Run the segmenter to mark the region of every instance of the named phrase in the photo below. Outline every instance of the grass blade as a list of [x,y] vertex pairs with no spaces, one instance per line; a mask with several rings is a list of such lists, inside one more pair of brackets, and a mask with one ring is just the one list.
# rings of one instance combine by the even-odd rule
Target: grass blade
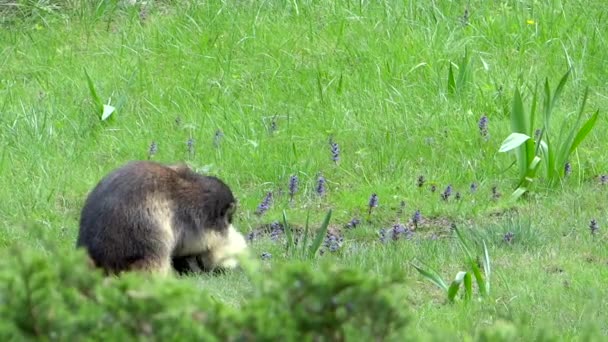
[[315,256],[326,235],[328,228],[330,220],[332,214],[332,210],[330,209],[327,214],[320,228],[317,233],[314,242],[313,240],[313,245],[311,246],[309,251],[309,255],[311,258]]
[[549,109],[552,111],[562,92],[569,75],[571,73],[571,69],[568,69],[568,70],[562,77],[558,85],[555,90]]
[[470,301],[472,297],[472,278],[470,274],[471,273],[467,273],[464,278],[465,299],[466,301]]
[[284,209],[282,214],[283,218],[284,229],[287,239],[287,252],[293,245],[293,236],[291,228],[288,223],[287,220],[287,216],[285,211]]
[[491,264],[488,250],[485,241],[483,241],[484,252],[484,256],[483,261],[484,272],[486,276],[486,292],[489,296],[490,291],[490,287],[491,269]]
[[413,264],[412,265],[421,275],[434,284],[440,288],[445,291],[448,291],[448,287],[447,285],[436,271],[430,267],[427,266],[428,270],[426,270]]
[[586,122],[581,128],[574,139],[572,145],[570,149],[569,154],[571,154],[586,137],[591,130],[592,130],[595,125],[598,118],[599,113],[598,109],[592,116],[591,118],[586,121]]
[[457,274],[455,278],[450,285],[447,292],[448,298],[450,302],[453,302],[456,295],[457,294],[464,279],[467,274],[467,272],[462,271]]
[[93,82],[85,67],[84,71],[87,81],[90,92],[95,105],[100,114],[103,112],[103,105],[97,93]]
[[309,223],[310,211],[308,211],[307,214],[306,220],[304,234],[301,249],[302,252],[301,253],[303,257],[305,254],[306,247],[308,243],[309,227]]
[[453,72],[451,61],[449,65],[448,78],[448,94],[454,94],[456,90],[456,85]]

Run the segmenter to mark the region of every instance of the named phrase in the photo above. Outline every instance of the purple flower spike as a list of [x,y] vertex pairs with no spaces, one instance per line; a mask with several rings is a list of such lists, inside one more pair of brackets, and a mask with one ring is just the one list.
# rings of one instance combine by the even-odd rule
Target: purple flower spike
[[608,175],[601,175],[600,178],[600,184],[602,185],[604,185],[608,184]]
[[270,206],[272,203],[272,192],[268,192],[263,201],[261,202],[256,211],[255,214],[259,216],[263,215],[270,207]]
[[340,159],[340,149],[338,144],[332,141],[331,146],[332,159],[336,164]]
[[418,224],[419,223],[421,219],[421,215],[420,210],[416,210],[413,216],[412,217],[412,221],[415,227],[417,228]]
[[369,213],[371,214],[372,209],[378,206],[378,197],[376,193],[373,193],[370,198],[369,201]]
[[326,192],[326,182],[325,178],[321,175],[318,177],[316,191],[319,196],[324,196]]
[[512,243],[514,238],[514,234],[512,232],[508,232],[504,235],[503,240],[504,242],[510,244]]
[[488,137],[488,117],[485,115],[483,115],[480,119],[478,123],[479,130],[482,137],[484,137],[487,141]]
[[426,181],[425,177],[422,175],[420,175],[417,180],[417,185],[419,188],[423,186]]
[[148,157],[149,159],[156,154],[158,150],[158,146],[156,142],[153,141],[150,146],[149,148],[149,152]]
[[441,196],[442,199],[446,201],[448,200],[452,193],[452,186],[450,185],[448,185],[444,191]]
[[298,189],[299,181],[297,175],[292,175],[290,178],[289,184],[289,188],[290,200],[293,200],[293,198]]
[[474,182],[472,183],[471,183],[470,187],[470,191],[473,193],[475,193],[477,190],[478,185]]
[[216,148],[220,146],[219,145],[224,135],[220,129],[217,129],[214,135],[213,143]]
[[569,162],[566,162],[564,166],[564,172],[565,176],[569,176],[570,175],[572,170],[571,165]]
[[189,154],[193,154],[194,152],[194,142],[193,138],[189,138],[187,142],[187,149]]
[[594,219],[593,218],[590,222],[590,223],[589,227],[592,235],[594,235],[598,232],[599,228],[597,221]]
[[356,218],[353,218],[350,222],[346,224],[346,228],[349,229],[355,228],[360,224],[360,220]]

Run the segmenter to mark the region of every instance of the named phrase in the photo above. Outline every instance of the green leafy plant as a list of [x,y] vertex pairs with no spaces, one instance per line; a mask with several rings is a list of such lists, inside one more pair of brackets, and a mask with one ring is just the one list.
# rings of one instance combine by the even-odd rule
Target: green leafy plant
[[464,297],[465,301],[471,301],[473,293],[472,279],[474,277],[477,284],[478,290],[481,297],[487,297],[490,293],[490,285],[491,269],[489,253],[484,240],[483,245],[484,249],[482,258],[483,262],[483,275],[476,257],[474,257],[465,239],[459,230],[456,227],[454,230],[458,238],[459,244],[465,255],[465,265],[470,269],[466,271],[459,271],[449,286],[442,278],[436,270],[425,264],[421,267],[413,264],[413,267],[425,278],[446,292],[447,297],[450,302],[454,302],[461,287],[464,287]]
[[308,241],[312,234],[309,225],[309,221],[310,211],[307,215],[304,231],[301,239],[297,245],[294,238],[294,233],[290,225],[288,223],[286,213],[287,212],[283,211],[283,221],[287,243],[286,250],[293,257],[307,258],[311,259],[315,257],[327,233],[328,228],[332,213],[331,208],[326,215],[320,227],[316,232],[312,244],[308,247]]
[[599,109],[581,125],[585,106],[588,95],[588,88],[585,89],[581,105],[574,125],[568,126],[568,120],[564,119],[557,134],[555,134],[551,126],[551,118],[571,70],[567,70],[552,95],[548,79],[545,80],[544,89],[543,114],[542,127],[539,134],[535,137],[535,125],[537,113],[538,91],[534,89],[530,111],[525,111],[520,91],[516,89],[514,94],[511,112],[511,133],[502,143],[499,152],[515,151],[517,163],[519,167],[518,183],[511,197],[518,198],[529,191],[543,160],[544,164],[545,176],[549,186],[554,186],[562,179],[565,173],[564,168],[571,155],[594,127],[599,114]]
[[110,105],[110,98],[107,104],[103,104],[100,98],[97,93],[94,83],[85,68],[84,72],[86,76],[88,85],[96,110],[101,121],[105,121],[115,112],[116,108]]
[[452,95],[460,93],[465,89],[467,82],[469,82],[470,74],[469,68],[470,60],[468,49],[465,49],[465,53],[458,68],[458,74],[455,78],[451,61],[449,65],[447,84],[448,94]]
[[363,338],[367,340],[395,340],[407,330],[411,317],[407,304],[402,272],[396,272],[388,276],[370,276],[368,272],[328,263],[313,267],[306,260],[277,265],[271,269],[263,269],[256,259],[242,259],[243,271],[252,285],[239,295],[244,298],[238,307],[225,303],[195,282],[175,277],[165,278],[136,273],[126,273],[118,277],[104,277],[101,272],[87,265],[84,250],[62,250],[54,244],[42,241],[43,248],[28,248],[17,242],[0,252],[0,339],[5,340],[180,340],[184,338],[207,341],[331,340],[340,341]]

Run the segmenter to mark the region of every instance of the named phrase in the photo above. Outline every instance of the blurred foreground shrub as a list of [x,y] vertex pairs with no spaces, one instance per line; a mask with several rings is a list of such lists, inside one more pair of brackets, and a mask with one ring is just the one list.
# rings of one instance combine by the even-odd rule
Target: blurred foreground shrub
[[[250,278],[252,284],[248,299],[237,308],[215,299],[206,291],[192,282],[175,278],[161,279],[133,273],[117,277],[104,278],[99,271],[93,270],[87,265],[84,251],[58,250],[49,243],[45,248],[32,249],[14,245],[0,251],[0,337],[3,341],[36,339],[49,340],[175,340],[182,339],[212,341],[291,340],[400,340],[409,321],[409,311],[404,298],[399,295],[407,292],[398,278],[382,279],[362,272],[331,266],[323,266],[314,270],[307,263],[292,263],[261,271],[256,262],[250,261],[244,264],[244,270]],[[227,277],[226,286],[231,285]]]

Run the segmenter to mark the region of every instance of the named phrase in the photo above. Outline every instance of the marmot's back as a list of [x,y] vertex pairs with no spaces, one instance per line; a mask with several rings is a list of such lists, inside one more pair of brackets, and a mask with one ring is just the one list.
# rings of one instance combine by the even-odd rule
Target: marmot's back
[[155,258],[172,248],[175,240],[171,227],[172,213],[171,193],[179,177],[174,169],[152,162],[133,162],[113,171],[101,180],[89,195],[81,212],[80,229],[76,246],[86,248],[97,266],[118,271],[126,270],[130,264],[136,263],[140,260]]

